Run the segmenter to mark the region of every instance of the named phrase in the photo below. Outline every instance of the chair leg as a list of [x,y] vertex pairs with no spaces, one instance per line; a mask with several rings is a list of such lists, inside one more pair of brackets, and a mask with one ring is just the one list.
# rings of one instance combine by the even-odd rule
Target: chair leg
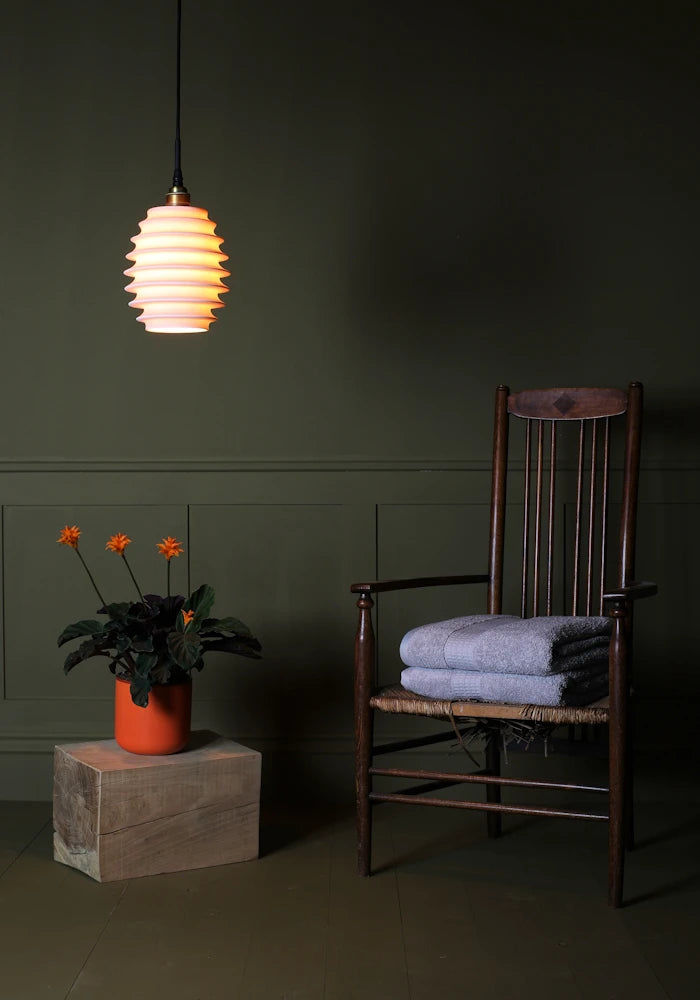
[[634,714],[634,705],[631,701],[628,711],[628,720],[626,746],[625,800],[624,841],[626,850],[632,850],[635,845],[634,818],[634,726],[635,719]]
[[[500,755],[497,733],[490,733],[487,739],[485,751],[487,771],[496,776],[500,776]],[[487,829],[489,838],[498,838],[501,833],[501,814],[497,812],[487,812]],[[493,784],[486,784],[486,800],[490,803],[501,803],[501,786]]]
[[369,798],[370,786],[369,768],[371,758],[372,728],[370,720],[369,725],[363,727],[356,744],[356,796],[358,873],[362,876],[371,875],[372,820],[371,803]]
[[610,654],[611,658],[609,744],[609,856],[608,901],[610,906],[617,907],[621,906],[623,893],[626,808],[628,793],[626,779],[626,769],[629,748],[627,718],[628,703],[627,670],[627,645],[624,619],[625,607],[613,606],[611,612],[614,622]]
[[357,828],[358,871],[361,876],[368,876],[371,872],[372,815],[370,798],[371,778],[369,771],[371,765],[373,741],[373,711],[370,704],[374,671],[374,649],[375,643],[371,612],[374,603],[369,593],[363,593],[357,603],[359,610],[359,618],[355,644],[354,700],[355,708],[355,773]]
[[609,852],[609,904],[614,907],[620,907],[622,899],[624,872],[625,824],[625,801],[624,786],[625,750],[619,739],[611,734],[610,741]]

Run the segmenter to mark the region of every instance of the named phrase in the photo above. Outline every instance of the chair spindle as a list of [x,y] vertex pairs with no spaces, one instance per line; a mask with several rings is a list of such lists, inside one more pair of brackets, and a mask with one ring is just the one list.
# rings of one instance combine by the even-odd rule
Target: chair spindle
[[546,598],[546,613],[549,617],[552,613],[553,564],[554,530],[555,492],[556,458],[556,422],[552,420],[550,426],[550,466],[549,489],[548,531],[547,548],[547,575]]
[[610,417],[605,417],[604,423],[603,468],[602,499],[601,532],[600,586],[600,593],[598,609],[598,614],[603,615],[603,595],[605,591],[605,586],[607,567],[607,546],[608,510],[609,461],[610,439]]
[[590,616],[592,612],[592,576],[594,545],[595,515],[596,476],[597,454],[597,440],[598,420],[593,420],[592,425],[592,433],[589,501],[587,566],[586,607],[586,615]]
[[530,483],[531,435],[532,420],[527,418],[526,425],[524,483],[524,510],[523,533],[522,578],[521,603],[521,617],[526,617],[528,568],[529,556],[529,532],[530,510]]
[[533,615],[537,616],[539,612],[540,566],[541,531],[542,504],[543,458],[543,420],[539,419],[538,424],[536,491],[535,530],[534,543],[533,593]]
[[582,494],[583,482],[583,465],[585,445],[585,422],[580,420],[577,481],[576,518],[575,529],[572,610],[573,615],[578,614],[578,598],[580,567],[581,527]]

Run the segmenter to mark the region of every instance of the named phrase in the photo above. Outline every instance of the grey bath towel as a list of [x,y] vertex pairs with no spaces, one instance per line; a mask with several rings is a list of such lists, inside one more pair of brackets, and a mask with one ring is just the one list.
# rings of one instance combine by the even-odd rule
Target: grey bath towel
[[557,706],[586,704],[608,694],[607,664],[597,670],[572,671],[544,676],[482,672],[476,671],[412,667],[402,670],[401,679],[403,687],[418,694],[433,698],[449,700],[470,700]]
[[406,666],[434,669],[453,669],[502,673],[544,675],[593,667],[607,654],[612,623],[607,617],[548,616],[527,619],[506,615],[474,615],[428,624],[411,630],[402,638],[399,657]]

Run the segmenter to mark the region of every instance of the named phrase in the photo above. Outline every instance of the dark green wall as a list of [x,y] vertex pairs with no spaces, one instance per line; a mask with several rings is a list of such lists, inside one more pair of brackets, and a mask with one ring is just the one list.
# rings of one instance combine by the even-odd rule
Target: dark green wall
[[192,583],[215,579],[226,611],[248,617],[269,651],[264,674],[245,669],[202,676],[199,721],[271,745],[347,748],[349,645],[355,620],[347,582],[408,561],[393,533],[407,504],[426,508],[415,571],[452,564],[479,571],[486,552],[460,553],[441,543],[443,504],[468,523],[472,511],[459,502],[485,503],[493,386],[644,383],[648,387],[639,568],[665,588],[646,624],[644,675],[649,696],[676,697],[688,682],[699,697],[690,625],[673,638],[679,613],[688,621],[697,600],[700,441],[696,275],[700,196],[698,128],[698,17],[696,4],[460,2],[435,4],[185,0],[183,47],[183,169],[193,197],[216,220],[233,273],[225,308],[208,336],[181,339],[146,335],[127,304],[124,254],[147,208],[162,202],[172,174],[174,0],[5,4],[2,21],[2,330],[0,486],[4,506],[5,698],[0,707],[0,792],[30,796],[46,791],[46,750],[52,741],[108,733],[108,678],[62,678],[54,625],[85,614],[75,574],[53,542],[65,520],[92,525],[95,559],[111,531],[142,526],[144,545],[187,524]]

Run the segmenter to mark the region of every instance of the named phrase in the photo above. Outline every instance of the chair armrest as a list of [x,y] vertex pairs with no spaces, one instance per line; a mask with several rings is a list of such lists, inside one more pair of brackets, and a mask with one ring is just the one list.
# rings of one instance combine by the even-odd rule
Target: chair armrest
[[658,587],[655,583],[646,581],[641,581],[632,583],[628,585],[606,593],[603,596],[603,601],[606,602],[617,601],[617,602],[634,600],[644,598],[655,595],[658,591]]
[[435,586],[481,583],[488,583],[489,579],[488,574],[473,575],[436,577],[425,577],[383,581],[372,581],[364,583],[353,583],[350,589],[352,593],[377,593],[387,591]]

